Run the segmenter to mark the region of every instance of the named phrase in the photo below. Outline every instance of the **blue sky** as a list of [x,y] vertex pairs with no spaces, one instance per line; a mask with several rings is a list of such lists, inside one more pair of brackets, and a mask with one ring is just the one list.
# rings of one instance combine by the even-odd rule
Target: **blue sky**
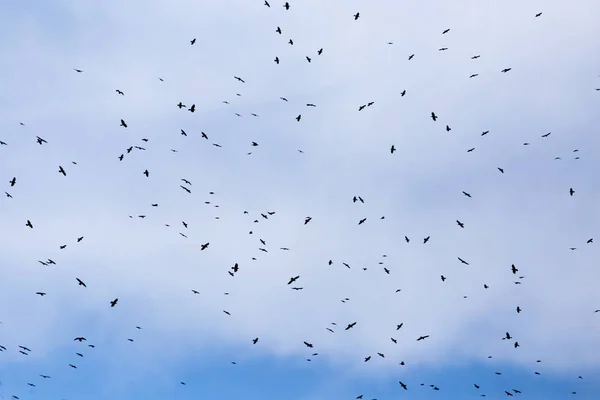
[[[430,0],[399,3],[350,0],[291,2],[287,12],[281,2],[229,0],[221,2],[109,0],[101,3],[23,1],[0,6],[0,41],[6,61],[0,65],[0,152],[0,184],[13,198],[0,197],[0,346],[0,396],[7,399],[143,398],[283,398],[303,400],[372,398],[506,398],[505,390],[518,389],[528,399],[596,398],[600,388],[600,332],[600,300],[597,244],[600,194],[597,186],[600,110],[600,6],[593,0],[582,0],[576,6],[555,0],[485,4],[464,0],[443,4]],[[197,105],[195,114],[175,106],[180,102]],[[298,275],[297,292],[286,282]],[[240,268],[233,278],[227,273],[236,262]],[[32,350],[28,356],[19,353],[19,344]],[[191,194],[179,187],[189,179]],[[501,340],[508,330],[515,339]],[[57,265],[40,265],[49,258]],[[36,135],[48,142],[38,146]]]

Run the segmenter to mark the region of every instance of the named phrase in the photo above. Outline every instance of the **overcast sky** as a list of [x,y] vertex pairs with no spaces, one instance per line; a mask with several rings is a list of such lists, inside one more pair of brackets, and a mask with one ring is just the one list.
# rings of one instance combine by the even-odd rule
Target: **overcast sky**
[[409,394],[412,399],[507,397],[505,391],[531,399],[597,398],[600,385],[600,268],[600,190],[597,183],[600,166],[600,5],[596,0],[479,2],[319,0],[271,1],[268,8],[262,0],[82,2],[62,0],[6,2],[0,5],[0,142],[0,264],[0,350],[0,398],[57,399],[321,399],[390,399]]

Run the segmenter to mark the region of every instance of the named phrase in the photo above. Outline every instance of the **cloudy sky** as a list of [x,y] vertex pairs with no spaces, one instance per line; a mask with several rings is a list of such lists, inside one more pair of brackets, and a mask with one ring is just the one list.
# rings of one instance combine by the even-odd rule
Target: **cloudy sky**
[[482,2],[309,0],[263,4],[263,0],[51,2],[27,0],[0,5],[0,87],[0,229],[0,351],[0,398],[39,399],[279,399],[304,400],[374,398],[506,398],[505,391],[530,399],[595,399],[600,388],[600,279],[599,260],[600,191],[598,187],[600,106],[600,7],[596,0]]

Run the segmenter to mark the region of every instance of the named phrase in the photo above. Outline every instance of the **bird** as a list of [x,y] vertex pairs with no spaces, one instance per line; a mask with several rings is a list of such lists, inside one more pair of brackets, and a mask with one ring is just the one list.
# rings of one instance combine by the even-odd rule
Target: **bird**
[[512,68],[506,68],[501,71],[501,72],[505,73],[510,71]]
[[33,225],[30,220],[27,220],[26,225],[27,226],[32,229],[33,229]]
[[36,294],[41,296],[42,297],[48,294],[44,292],[36,292]]
[[441,33],[444,34],[445,34],[449,32],[450,30],[451,29],[446,29]]
[[59,166],[59,170],[58,172],[62,174],[64,175],[62,176],[66,176],[66,173],[62,166]]
[[431,112],[431,117],[434,122],[436,121],[438,117],[437,116],[434,112]]
[[115,307],[118,301],[118,298],[116,298],[110,302],[111,307]]
[[242,78],[235,76],[234,77],[235,79],[243,83],[245,83],[245,82]]
[[408,386],[401,381],[399,381],[399,383],[404,390],[408,390],[407,387]]
[[358,11],[354,16],[354,20],[356,20],[360,17],[360,13]]
[[196,38],[193,38],[190,42],[191,45],[194,45],[196,41]]
[[289,2],[286,2],[283,7],[287,10],[291,9],[290,8]]
[[393,144],[390,149],[390,153],[393,154],[396,150],[395,146]]
[[73,70],[79,73],[82,73],[84,71],[82,70],[73,68],[75,69]]
[[540,13],[535,14],[535,17],[540,17],[542,14],[542,12],[538,12]]
[[574,188],[570,188],[569,192],[571,197],[572,196],[574,196],[572,195],[576,192],[572,189]]
[[128,126],[124,120],[122,118],[120,121],[120,126],[127,128]]

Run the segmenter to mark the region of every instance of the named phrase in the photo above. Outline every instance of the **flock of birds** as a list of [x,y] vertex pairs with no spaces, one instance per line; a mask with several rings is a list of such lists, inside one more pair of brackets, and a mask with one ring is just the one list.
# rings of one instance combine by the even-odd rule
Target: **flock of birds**
[[[19,178],[15,176],[7,180],[8,186],[5,192],[6,199],[13,199],[13,195],[18,196]],[[408,384],[399,380],[399,388],[404,391],[408,391],[414,386],[423,386],[435,391],[442,390],[437,384],[414,383]],[[31,354],[31,349],[24,345],[18,345],[13,349],[0,343],[0,352],[6,352],[15,351],[24,356]],[[289,278],[287,284],[292,290],[299,291],[304,289],[300,275],[296,275]],[[117,162],[123,162],[128,154],[135,150],[140,151],[147,150],[141,145],[131,145],[121,154],[115,157]],[[518,274],[519,269],[514,264],[506,267],[506,273],[517,277],[513,284],[520,285],[525,277]],[[179,187],[187,194],[192,195],[192,182],[186,178],[181,178]],[[180,101],[172,106],[192,113],[196,112],[196,104],[187,105]],[[504,336],[498,339],[510,341],[515,349],[520,347],[519,341],[507,331]],[[265,211],[255,218],[253,223],[259,223],[260,218],[267,220],[274,215],[276,211]],[[32,142],[42,146],[47,146],[51,149],[52,143],[37,135]],[[85,343],[89,349],[95,348],[95,344],[88,344],[85,335],[70,339],[83,345]],[[236,263],[226,271],[231,277],[235,277],[241,269],[240,264]],[[510,387],[504,390],[504,395],[511,397],[523,393],[517,388]],[[72,282],[83,289],[87,288],[86,282],[80,277],[74,276]],[[488,396],[477,382],[472,382],[472,388],[482,397]],[[39,264],[46,267],[58,264],[52,259],[38,260]],[[106,306],[115,307],[119,305],[119,300],[116,296],[112,299],[106,299]],[[68,179],[68,174],[66,166],[58,165],[57,172]],[[342,326],[343,330],[347,331],[354,328],[359,322],[353,321]],[[425,341],[431,336],[426,332],[413,339],[418,342]],[[374,100],[358,106],[358,112],[374,105]],[[188,228],[188,223],[181,221],[182,230],[179,234],[184,238],[188,238],[184,230]],[[27,219],[23,225],[30,229],[35,229],[35,221]],[[335,322],[325,329],[331,333],[335,333],[339,326]],[[30,387],[37,387],[40,382],[33,379],[24,383]],[[148,168],[138,173],[146,178],[150,178],[152,174]],[[259,239],[261,244],[260,251],[268,252],[266,240]],[[119,126],[126,130],[129,126],[124,117],[120,121]],[[316,345],[305,340],[302,344],[313,351]],[[433,122],[437,122],[439,118],[435,111],[432,111],[429,116]],[[404,324],[400,323],[396,325],[396,336],[400,335]],[[354,196],[350,201],[364,203],[364,199],[360,196]],[[51,375],[41,373],[37,376],[43,380],[51,379]],[[564,193],[572,196],[577,192],[572,188],[567,188]],[[200,245],[200,250],[203,251],[209,248],[210,241]],[[456,224],[460,229],[465,229],[465,223],[456,219]],[[232,77],[241,84],[247,84],[241,76]],[[499,68],[499,72],[506,73],[511,71],[512,67]],[[289,11],[293,9],[288,1],[281,6]],[[311,222],[312,216],[308,216],[302,221],[305,226]],[[49,294],[45,291],[37,291],[35,295],[43,297]],[[283,35],[283,29],[277,25],[275,31],[278,35]],[[321,48],[315,52],[317,57],[323,55],[325,49]],[[350,19],[359,20],[361,14],[357,11]],[[427,244],[432,236],[427,236],[421,239],[423,244]],[[517,314],[525,311],[517,305],[513,308]],[[249,339],[253,345],[258,345],[259,337]],[[83,349],[74,354],[80,358],[85,357]],[[452,130],[449,123],[444,123],[444,128],[448,133]],[[127,95],[121,90],[116,88],[115,93],[119,96]],[[392,144],[388,151],[393,155],[397,148]],[[204,140],[209,140],[209,136],[204,132],[199,133]],[[468,266],[469,262],[457,256],[459,262]],[[77,365],[74,361],[67,366],[73,369],[78,369]],[[199,291],[195,289],[190,289],[191,295],[200,295]],[[369,362],[373,355],[365,355],[363,362]],[[79,236],[73,243],[79,243],[84,240],[84,236]],[[302,121],[302,112],[295,117],[296,122]],[[472,197],[470,193],[462,190],[462,195],[468,198]],[[502,174],[506,173],[504,168],[498,165],[497,170]],[[180,134],[186,138],[189,134],[181,128]],[[0,139],[0,145],[9,147],[9,143]],[[274,62],[279,65],[281,60],[278,56],[274,56]],[[358,221],[358,225],[364,224],[368,218],[363,218]],[[376,352],[377,357],[386,358],[383,352]],[[390,341],[396,345],[398,339],[390,336]],[[445,282],[448,278],[444,275],[440,275],[440,281]],[[472,61],[479,59],[480,55],[476,54],[471,57]],[[320,353],[311,353],[311,358],[306,359],[310,361]],[[255,147],[259,146],[258,142],[252,141],[250,146]],[[548,132],[540,136],[544,139],[552,134]],[[385,273],[390,275],[390,270],[386,267],[382,267]],[[85,72],[81,69],[75,68],[74,71],[81,74]],[[65,250],[69,244],[61,244],[60,249]],[[407,59],[412,61],[416,54],[410,54]],[[593,244],[593,238],[589,238],[585,244]],[[397,360],[399,365],[406,366],[405,361]],[[196,44],[196,37],[189,42],[192,46]],[[412,241],[408,236],[404,236],[405,243]],[[449,28],[442,31],[443,36],[450,32]],[[399,93],[403,97],[407,95],[406,89]],[[270,8],[271,4],[266,0],[263,5]],[[440,47],[438,51],[448,51],[447,47]],[[289,247],[279,247],[283,251],[290,251]],[[294,41],[290,37],[288,44],[294,46]],[[312,57],[306,55],[307,62],[312,62]],[[486,136],[490,131],[483,131],[480,136]],[[147,143],[149,138],[141,138],[142,143]],[[307,103],[306,107],[317,107],[312,103]],[[223,310],[224,315],[232,315],[229,311]],[[541,11],[533,17],[538,18],[542,16]],[[470,74],[469,78],[476,78],[478,74]],[[281,96],[281,101],[287,102],[288,98]],[[341,264],[347,268],[351,268],[347,262]],[[489,289],[490,285],[484,284],[482,289]],[[359,394],[355,399],[363,399],[363,394]],[[136,217],[143,219],[147,215],[141,214]],[[531,372],[540,376],[540,371],[536,370]],[[216,147],[223,147],[215,142],[211,144]],[[151,207],[158,207],[158,203],[151,203]],[[11,397],[20,400],[19,396],[15,394]],[[467,152],[473,152],[476,148],[469,148]],[[593,313],[600,313],[600,309],[595,309]],[[329,260],[327,264],[332,265],[334,260]],[[176,153],[177,149],[170,149],[171,152]],[[249,211],[243,211],[243,214],[249,215]],[[574,389],[571,393],[574,395],[578,392]],[[136,330],[141,330],[141,326],[136,326]],[[135,340],[131,338],[127,338],[131,343]],[[542,360],[535,360],[536,363],[542,363]],[[160,82],[164,82],[164,78],[159,78]],[[346,298],[341,301],[346,302],[350,298]],[[525,141],[524,146],[531,145]],[[255,117],[259,116],[255,113],[251,113]],[[72,165],[78,165],[73,160]],[[501,376],[501,371],[495,373]],[[181,385],[187,385],[182,380]],[[135,218],[131,214],[128,218]],[[574,246],[570,250],[577,250]],[[577,379],[584,379],[581,375]],[[561,156],[554,159],[560,160]],[[385,220],[385,215],[380,217]],[[574,153],[579,152],[575,148]],[[171,224],[165,224],[168,228]],[[237,364],[233,360],[231,364]],[[580,158],[576,155],[575,160]],[[227,100],[222,102],[228,104]],[[234,114],[241,117],[239,113]],[[257,260],[255,256],[251,259]],[[303,153],[299,148],[298,152]],[[595,91],[600,91],[598,87]]]

